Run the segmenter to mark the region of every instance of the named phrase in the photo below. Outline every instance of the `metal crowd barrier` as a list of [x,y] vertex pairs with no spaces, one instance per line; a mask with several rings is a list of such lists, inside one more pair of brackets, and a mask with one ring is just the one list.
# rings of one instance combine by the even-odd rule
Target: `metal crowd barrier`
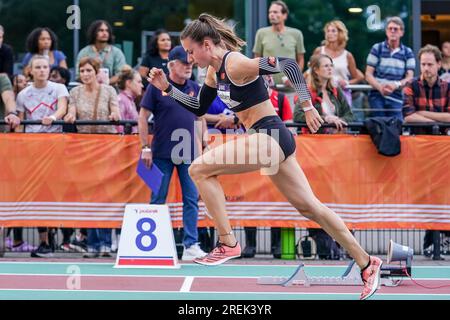
[[[137,121],[130,120],[112,121],[102,121],[82,120],[74,121],[74,125],[80,126],[91,125],[100,125],[123,126],[127,128],[131,128],[138,125]],[[412,128],[432,129],[432,132],[438,133],[440,129],[445,129],[450,128],[450,123],[443,123],[435,122],[433,123],[405,123],[401,126],[405,129]],[[351,122],[345,127],[353,129],[357,129],[361,130],[365,128],[364,122]],[[301,128],[308,128],[307,124],[305,122],[301,123],[286,123],[286,127]],[[21,125],[42,125],[41,121],[31,120],[25,120],[21,122]],[[58,121],[54,121],[51,125],[59,125],[57,126],[68,125],[64,121],[60,120]],[[336,128],[335,124],[323,124],[322,127],[325,128]],[[2,118],[0,121],[0,125],[6,125],[6,123]],[[153,125],[153,121],[148,121],[149,125]]]

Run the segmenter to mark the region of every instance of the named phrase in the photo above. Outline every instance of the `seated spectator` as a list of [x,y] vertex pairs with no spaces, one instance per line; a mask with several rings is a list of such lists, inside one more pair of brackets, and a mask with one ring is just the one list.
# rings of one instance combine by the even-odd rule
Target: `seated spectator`
[[14,62],[14,56],[12,47],[4,43],[4,36],[5,32],[3,26],[0,25],[0,74],[3,73],[7,74],[10,79],[12,79],[13,74]]
[[[99,83],[98,78],[98,74],[101,66],[99,60],[91,57],[85,57],[80,60],[78,67],[80,74],[81,85],[71,90],[70,94],[69,111],[65,118],[65,122],[72,123],[76,120],[101,120],[120,121],[120,116],[117,94],[114,88],[108,85]],[[86,258],[94,258],[99,256],[110,257],[112,241],[112,233],[111,229],[87,229],[87,246],[88,252],[82,256]],[[77,126],[78,133],[117,133],[116,128],[113,126]]]
[[[13,86],[12,90],[13,94],[11,96],[11,83],[6,79],[5,75],[0,75],[0,90],[2,97],[0,101],[1,106],[0,113],[3,113],[3,101],[9,101],[9,105],[14,105],[14,111],[8,113],[17,119],[17,124],[19,124],[21,120],[17,116],[16,107],[16,103],[15,98],[19,92],[26,88],[27,82],[25,76],[20,74],[14,76],[13,81]],[[23,240],[23,228],[10,228],[6,230],[5,246],[7,250],[14,252],[30,252],[38,249]],[[13,240],[10,236],[12,230],[15,238]],[[5,96],[7,98],[2,98]],[[8,108],[11,110],[11,107]]]
[[[11,124],[15,124],[14,128],[20,124],[20,120],[18,116],[16,111],[15,92],[15,88],[12,88],[11,84],[8,78],[5,74],[0,74],[0,92],[1,96],[0,103],[0,113],[2,114],[6,113],[3,110],[5,105],[7,110],[6,114],[8,115],[5,121],[9,121]],[[5,244],[6,249],[15,252],[30,252],[37,249],[37,248],[29,244],[23,240],[23,228],[9,228],[6,233]],[[10,236],[12,230],[14,235],[14,241]],[[26,78],[22,75],[18,75],[24,79]],[[10,120],[12,119],[16,120],[13,122]],[[26,81],[24,81],[25,85],[26,87]]]
[[[126,59],[124,53],[118,48],[113,45],[114,41],[113,31],[111,26],[106,20],[97,20],[90,25],[87,32],[88,45],[85,47],[78,53],[76,65],[79,66],[82,58],[87,57],[99,59],[100,63],[100,70],[97,72],[100,83],[115,85],[118,80],[118,76],[122,68],[126,63]],[[76,67],[76,78],[80,78],[80,70]]]
[[30,60],[30,73],[34,80],[32,84],[21,91],[17,97],[17,108],[20,119],[33,120],[38,120],[42,122],[42,125],[36,125],[26,126],[25,132],[40,133],[49,133],[62,132],[62,127],[52,125],[53,121],[61,120],[66,113],[67,109],[67,102],[69,94],[65,86],[49,81],[50,67],[48,57],[37,55]]
[[[118,100],[116,92],[114,88],[108,85],[99,83],[97,76],[100,69],[100,60],[89,57],[85,57],[80,60],[79,66],[81,85],[72,89],[70,93],[69,111],[64,120],[69,123],[73,123],[77,120],[109,121],[120,121],[120,113],[118,105]],[[79,133],[118,133],[114,126],[104,125],[106,126],[78,126],[77,128]]]
[[161,69],[168,75],[169,74],[168,65],[169,59],[168,61],[169,52],[172,47],[172,43],[171,38],[167,30],[161,29],[155,30],[155,32],[150,41],[148,46],[148,50],[143,58],[143,59],[139,68],[139,72],[141,76],[144,80],[144,85],[146,89],[148,84],[147,79],[149,72],[153,67]]
[[[143,91],[143,84],[141,75],[137,71],[133,70],[130,66],[126,65],[122,70],[119,76],[118,85],[120,92],[118,96],[118,100],[120,113],[122,120],[129,120],[138,121],[139,116],[136,104],[135,102],[136,98],[141,96]],[[124,133],[124,126],[118,126],[117,129],[119,133]],[[138,127],[133,125],[132,134],[138,133]]]
[[53,82],[62,84],[67,87],[69,86],[71,80],[71,76],[70,71],[66,68],[59,66],[55,66],[51,68],[50,75],[50,81],[54,81]]
[[9,128],[0,128],[2,132],[6,129],[9,131],[13,130],[19,126],[20,122],[16,109],[16,105],[15,98],[12,86],[10,80],[6,74],[0,74],[0,118],[4,119],[4,120],[9,126]]
[[[12,87],[10,82],[8,78],[5,74],[0,74],[0,112],[2,115],[6,113],[8,116],[4,119],[14,125],[13,128],[17,127],[20,123],[20,119],[17,115],[15,98],[16,94],[16,86]],[[9,228],[6,233],[5,244],[6,249],[15,252],[27,252],[31,251],[36,250],[36,247],[30,245],[25,241],[23,239],[23,228]],[[23,78],[24,89],[26,85],[26,81],[24,75],[18,75],[14,77],[14,81],[17,76]],[[12,230],[14,235],[14,241],[10,236]],[[8,111],[4,112],[5,105],[7,110]]]
[[439,77],[443,80],[449,82],[450,82],[450,41],[444,41],[442,45],[442,61],[441,66],[439,70]]
[[[333,85],[333,62],[332,58],[326,55],[319,54],[311,57],[310,61],[311,75],[308,82],[314,106],[327,123],[336,125],[337,130],[332,128],[326,129],[321,129],[320,132],[327,133],[344,132],[344,126],[353,121],[353,114],[344,94],[340,88]],[[296,103],[294,113],[294,122],[305,122],[305,115],[299,103]]]
[[[28,86],[19,93],[17,97],[17,109],[21,119],[41,121],[41,125],[34,125],[26,126],[24,132],[39,133],[51,133],[62,132],[62,126],[51,125],[53,122],[61,119],[66,114],[67,108],[67,101],[69,94],[65,86],[49,81],[50,67],[48,59],[46,56],[34,55],[30,62],[30,74],[34,80],[32,85]],[[40,240],[40,244],[38,248],[31,252],[31,257],[38,257],[47,258],[52,256],[53,249],[50,245],[49,240],[49,233],[47,228],[38,228]]]
[[28,83],[26,77],[22,74],[18,74],[13,77],[13,89],[15,97],[24,89],[28,86]]
[[439,78],[438,72],[441,67],[442,55],[438,48],[431,45],[427,45],[420,50],[418,56],[420,63],[420,77],[415,78],[408,82],[404,89],[404,99],[403,114],[405,118],[405,122],[450,122],[450,83]]
[[41,55],[47,57],[49,61],[50,67],[59,66],[67,68],[66,55],[61,51],[57,50],[58,40],[56,35],[51,29],[47,28],[35,28],[29,35],[26,43],[28,52],[25,56],[23,60],[22,64],[24,68],[24,75],[28,78],[30,78],[30,68],[29,63],[34,55]]
[[402,89],[407,82],[414,77],[415,61],[414,54],[412,50],[401,43],[401,38],[404,34],[404,23],[400,17],[392,17],[387,20],[386,27],[386,32],[387,40],[383,42],[375,44],[372,48],[367,58],[366,80],[374,89],[369,94],[369,102],[371,110],[371,117],[396,117],[403,121],[402,110],[403,100]]
[[324,28],[325,40],[323,45],[315,49],[314,54],[322,54],[330,56],[333,60],[334,64],[333,80],[334,86],[339,87],[342,89],[350,106],[352,105],[352,98],[351,91],[347,88],[349,84],[358,84],[364,80],[364,74],[357,68],[355,60],[352,54],[346,50],[346,45],[349,39],[348,35],[348,31],[344,23],[338,20],[334,20],[326,24]]

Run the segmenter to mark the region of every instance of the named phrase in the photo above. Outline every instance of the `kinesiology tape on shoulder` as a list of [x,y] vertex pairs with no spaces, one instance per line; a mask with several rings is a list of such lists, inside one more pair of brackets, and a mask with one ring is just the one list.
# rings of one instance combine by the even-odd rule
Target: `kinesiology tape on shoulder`
[[174,86],[170,85],[170,86],[165,92],[171,97],[181,104],[184,108],[198,116],[202,116],[207,113],[208,109],[216,97],[217,95],[217,90],[206,85],[203,86],[200,90],[198,97],[193,97],[182,92]]
[[269,57],[267,58],[260,58],[259,67],[259,75],[268,75],[283,72],[291,82],[299,97],[300,102],[304,102],[311,99],[310,94],[307,88],[306,82],[297,63],[294,59],[286,58]]

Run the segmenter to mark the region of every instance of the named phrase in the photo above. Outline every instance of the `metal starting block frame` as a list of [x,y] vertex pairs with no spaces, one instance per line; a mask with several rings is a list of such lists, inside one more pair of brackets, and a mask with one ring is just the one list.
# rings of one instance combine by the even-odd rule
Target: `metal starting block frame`
[[[303,263],[301,263],[291,277],[259,277],[257,283],[261,285],[278,285],[286,287],[294,285],[304,285],[305,287],[309,287],[313,285],[332,286],[362,286],[363,284],[360,274],[360,269],[353,260],[348,266],[343,275],[339,277],[323,277],[313,276],[309,277],[305,272]],[[381,273],[380,285],[391,287],[394,287],[399,285],[401,281],[390,276],[385,276]]]

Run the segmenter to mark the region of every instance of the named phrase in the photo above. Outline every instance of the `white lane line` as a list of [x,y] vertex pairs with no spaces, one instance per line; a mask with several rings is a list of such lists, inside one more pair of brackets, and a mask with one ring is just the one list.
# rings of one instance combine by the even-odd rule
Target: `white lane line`
[[[180,275],[138,275],[116,274],[80,274],[79,277],[100,277],[123,278],[186,278],[185,283],[188,278],[209,279],[258,279],[262,277],[268,277],[266,276],[231,276],[205,275],[207,276],[199,275],[192,276]],[[4,276],[8,276],[39,277],[66,277],[72,275],[68,273],[40,274],[20,273],[0,273],[0,277]],[[416,281],[450,281],[450,278],[412,278]],[[408,278],[402,278],[398,280],[407,281],[412,281]],[[278,276],[281,278],[288,278],[288,276]]]
[[189,276],[187,277],[186,277],[180,290],[180,292],[190,292],[191,287],[195,277]]
[[[220,292],[194,291],[196,292],[188,292],[191,294],[204,294],[209,295],[213,294],[226,295],[236,295],[243,294],[248,295],[252,294],[257,295],[270,295],[293,296],[323,296],[321,295],[330,296],[359,296],[359,292],[351,293],[322,292],[319,293],[300,292]],[[152,293],[156,294],[160,293],[171,294],[175,295],[181,293],[176,291],[165,291],[159,290],[159,291],[129,290],[82,290],[54,289],[0,289],[0,294],[4,292],[54,292],[77,293],[79,292],[88,293]],[[433,297],[450,299],[450,294],[429,294],[417,293],[413,294],[403,293],[395,294],[377,293],[375,297],[390,297],[388,296],[397,297],[407,296],[410,297]]]
[[[54,261],[48,262],[35,262],[25,261],[21,262],[17,261],[1,261],[0,266],[11,265],[70,265],[78,265],[107,266],[109,265],[113,267],[116,264],[108,262],[103,263],[81,262],[74,261],[72,262],[58,262]],[[251,268],[265,268],[269,267],[278,268],[282,267],[287,268],[294,268],[298,267],[298,264],[281,264],[283,265],[273,264],[256,265],[246,264],[226,264],[219,267],[228,267]],[[304,266],[307,268],[344,268],[348,266],[348,264],[330,265],[321,265],[309,264]],[[450,266],[428,266],[414,266],[414,269],[450,269]],[[186,266],[196,266],[196,264],[185,263],[187,264],[181,264],[180,263],[181,267]]]

